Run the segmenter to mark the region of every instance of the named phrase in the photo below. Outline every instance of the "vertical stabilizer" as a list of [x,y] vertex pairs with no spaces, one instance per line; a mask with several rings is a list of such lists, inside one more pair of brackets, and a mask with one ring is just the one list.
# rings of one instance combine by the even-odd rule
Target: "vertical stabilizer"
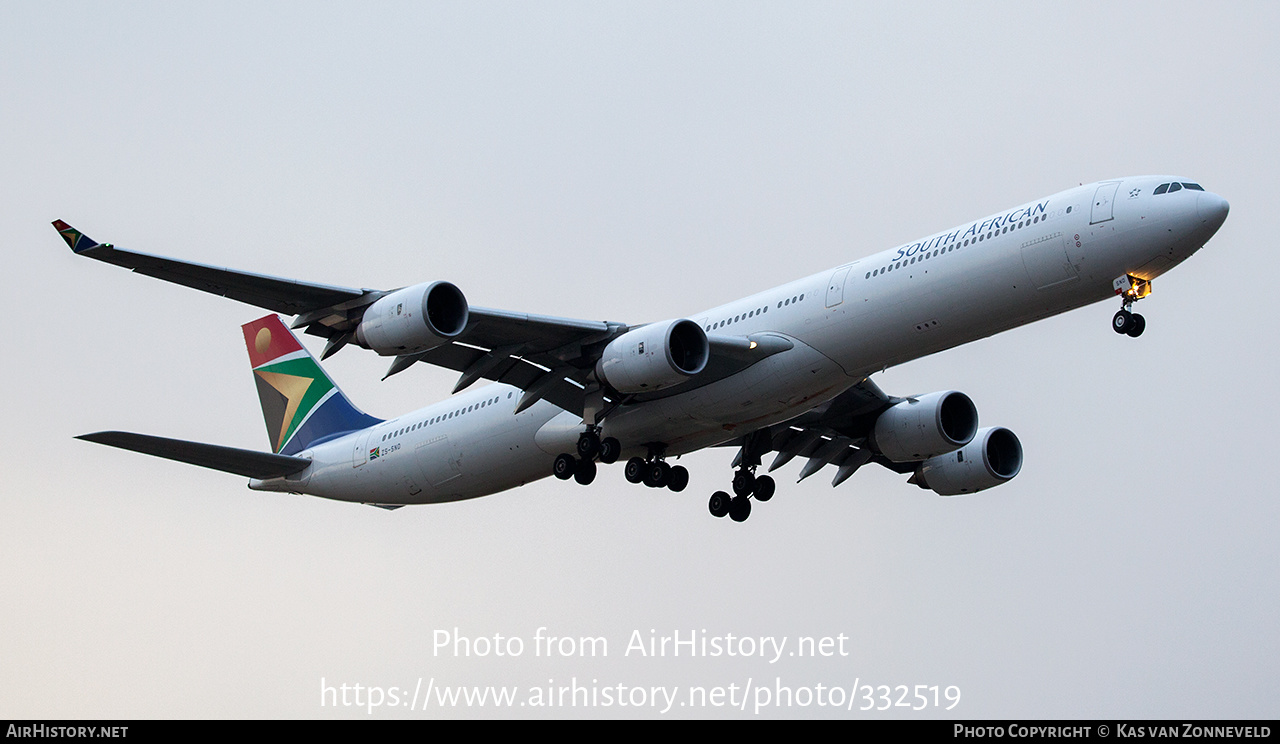
[[292,455],[321,440],[374,425],[382,421],[359,411],[337,387],[312,356],[274,313],[242,326],[246,344],[273,453]]

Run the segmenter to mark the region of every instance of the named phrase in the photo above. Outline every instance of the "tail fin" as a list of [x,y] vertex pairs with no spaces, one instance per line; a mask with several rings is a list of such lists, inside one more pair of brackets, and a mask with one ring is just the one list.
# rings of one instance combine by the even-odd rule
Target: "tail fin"
[[320,441],[345,433],[369,427],[382,421],[357,409],[326,374],[315,359],[276,315],[272,314],[242,326],[267,429],[273,452],[289,455],[295,454]]

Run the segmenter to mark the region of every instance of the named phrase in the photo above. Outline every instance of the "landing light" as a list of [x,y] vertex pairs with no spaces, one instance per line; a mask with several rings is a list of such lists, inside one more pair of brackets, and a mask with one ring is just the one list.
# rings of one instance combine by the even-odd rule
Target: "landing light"
[[1146,297],[1152,293],[1152,282],[1132,275],[1126,274],[1114,280],[1113,285],[1116,294],[1121,295],[1128,301],[1135,301]]
[[751,341],[750,344],[749,349],[754,349],[757,347],[757,343],[755,341]]

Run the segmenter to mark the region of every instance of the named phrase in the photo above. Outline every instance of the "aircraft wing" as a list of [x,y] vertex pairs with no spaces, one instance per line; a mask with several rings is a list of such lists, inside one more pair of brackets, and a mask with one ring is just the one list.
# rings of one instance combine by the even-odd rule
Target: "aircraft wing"
[[[568,411],[583,412],[596,360],[608,342],[632,328],[624,323],[545,316],[469,306],[467,326],[451,341],[425,352],[396,357],[385,376],[394,375],[420,361],[461,372],[455,392],[482,378],[505,383],[526,391],[516,412],[543,398]],[[125,250],[97,242],[60,219],[52,222],[74,253],[177,284],[229,298],[279,313],[297,316],[290,326],[329,340],[320,359],[324,360],[351,341],[367,307],[393,290],[360,289],[312,283],[235,270]],[[628,402],[664,397],[719,380],[792,346],[790,341],[776,334],[757,334],[751,337],[710,336],[711,357],[704,371],[680,386],[628,398]],[[605,406],[624,402],[605,397]]]
[[109,244],[99,244],[60,219],[52,223],[76,254],[126,268],[138,273],[229,298],[287,315],[293,315],[363,299],[375,291],[313,284],[118,249]]
[[78,439],[106,445],[257,479],[266,479],[290,475],[301,471],[310,464],[310,460],[303,458],[125,432],[107,431],[78,436]]
[[[544,398],[570,410],[582,410],[583,380],[590,368],[591,344],[601,345],[627,329],[624,324],[526,314],[472,306],[466,329],[452,342],[422,354],[399,357],[392,363],[388,376],[421,361],[463,372],[457,390],[483,378],[505,382],[527,390],[537,382],[541,393],[528,403]],[[75,254],[126,268],[135,272],[235,300],[283,314],[297,316],[291,326],[330,340],[321,358],[326,358],[351,340],[364,310],[388,291],[344,287],[298,281],[119,249],[112,245],[98,243],[61,219],[52,223]]]
[[902,399],[889,397],[869,377],[827,403],[786,422],[753,433],[736,442],[742,447],[732,466],[737,467],[746,459],[759,463],[762,456],[772,451],[778,452],[768,467],[768,473],[776,470],[798,456],[807,460],[798,477],[801,481],[830,464],[838,467],[831,486],[839,485],[865,463],[874,462],[901,473],[913,471],[915,463],[894,463],[872,452],[865,444],[879,414]]

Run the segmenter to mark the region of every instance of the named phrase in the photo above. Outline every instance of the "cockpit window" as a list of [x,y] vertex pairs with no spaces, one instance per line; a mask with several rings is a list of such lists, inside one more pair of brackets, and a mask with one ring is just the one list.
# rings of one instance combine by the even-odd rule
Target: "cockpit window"
[[1156,191],[1151,192],[1151,196],[1159,196],[1163,193],[1170,193],[1186,189],[1190,191],[1204,191],[1204,187],[1197,183],[1162,183],[1156,187]]
[[1184,189],[1200,191],[1205,191],[1201,185],[1194,183],[1181,183],[1175,182],[1162,184],[1154,189],[1153,195],[1157,195],[1176,192]]

